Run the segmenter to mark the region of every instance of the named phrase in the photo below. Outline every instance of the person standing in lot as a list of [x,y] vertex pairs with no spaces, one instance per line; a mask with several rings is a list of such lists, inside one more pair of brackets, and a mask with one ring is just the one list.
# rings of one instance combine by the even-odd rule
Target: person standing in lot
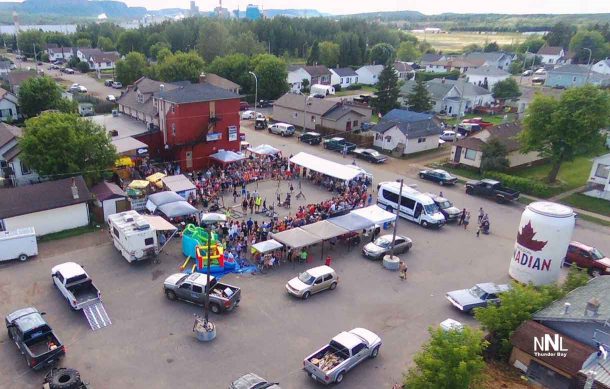
[[480,225],[485,214],[483,209],[484,208],[480,207],[478,217],[478,224]]
[[464,229],[466,230],[469,223],[470,217],[470,212],[466,212],[463,222]]
[[467,213],[466,208],[464,208],[461,213],[459,217],[458,224],[458,225],[462,225],[464,222],[466,214]]
[[404,261],[400,261],[399,266],[399,274],[402,281],[406,280],[408,267]]

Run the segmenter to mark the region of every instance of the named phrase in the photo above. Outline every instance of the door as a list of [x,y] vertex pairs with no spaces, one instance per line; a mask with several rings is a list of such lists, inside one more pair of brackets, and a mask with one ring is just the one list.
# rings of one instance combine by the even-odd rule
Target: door
[[346,131],[351,131],[352,127],[352,123],[351,121],[347,121],[346,124]]
[[414,221],[419,222],[423,211],[423,207],[421,203],[417,203],[415,207],[414,213],[413,215]]
[[204,303],[204,295],[202,286],[194,285],[192,286],[191,295],[191,300],[198,303]]
[[193,165],[193,161],[192,160],[193,156],[193,152],[191,151],[187,151],[186,154],[186,168],[188,169],[192,169]]
[[349,369],[353,368],[355,366],[363,360],[368,356],[368,350],[364,343],[362,343],[357,345],[352,349],[352,353],[353,357],[349,367],[347,368]]
[[316,293],[322,290],[323,288],[323,282],[324,278],[322,275],[315,280],[313,285],[312,288],[312,292],[315,293]]
[[190,300],[191,288],[191,284],[187,282],[181,284],[179,288],[176,291],[176,295],[181,298]]
[[460,160],[462,149],[462,147],[460,146],[456,146],[454,158],[454,162],[458,163]]

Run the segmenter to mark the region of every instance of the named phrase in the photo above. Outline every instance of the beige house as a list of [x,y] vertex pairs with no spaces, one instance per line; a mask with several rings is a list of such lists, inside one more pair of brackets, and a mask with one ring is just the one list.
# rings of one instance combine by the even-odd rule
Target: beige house
[[506,147],[508,154],[509,168],[517,167],[531,164],[544,159],[536,152],[522,153],[520,150],[520,145],[516,137],[522,130],[521,124],[517,122],[512,123],[507,123],[488,128],[461,140],[457,141],[452,147],[450,161],[454,163],[477,168],[480,168],[483,155],[483,149],[489,139],[496,138]]
[[273,106],[273,120],[290,124],[308,129],[315,129],[317,126],[332,129],[338,131],[348,131],[359,129],[362,123],[369,121],[373,110],[368,106],[350,102],[314,98],[299,94],[287,93],[275,102]]

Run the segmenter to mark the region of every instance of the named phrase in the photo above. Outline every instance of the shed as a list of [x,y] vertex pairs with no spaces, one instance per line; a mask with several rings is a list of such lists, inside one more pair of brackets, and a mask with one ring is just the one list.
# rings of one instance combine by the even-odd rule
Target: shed
[[34,227],[38,236],[89,225],[89,216],[88,201],[91,200],[91,195],[82,176],[78,177],[49,181],[33,185],[12,188],[0,189],[0,227],[6,230],[14,230],[19,228]]
[[186,200],[191,196],[195,197],[196,193],[196,187],[191,180],[189,180],[184,174],[178,174],[180,175],[167,176],[162,179],[163,184],[167,189],[176,193]]
[[97,220],[101,222],[107,222],[109,215],[125,211],[130,209],[130,204],[124,191],[117,185],[113,183],[104,181],[92,187],[91,191],[94,197],[94,206],[93,211]]

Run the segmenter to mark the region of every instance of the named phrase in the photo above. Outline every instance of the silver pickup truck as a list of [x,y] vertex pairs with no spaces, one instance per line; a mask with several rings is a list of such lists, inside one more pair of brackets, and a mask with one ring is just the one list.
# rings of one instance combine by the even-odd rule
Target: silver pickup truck
[[[189,275],[182,273],[177,273],[168,277],[164,282],[163,288],[167,298],[171,300],[179,299],[202,305],[205,303],[205,294],[207,279],[207,274],[195,273]],[[209,307],[212,312],[216,314],[225,311],[231,310],[239,304],[241,297],[241,290],[237,287],[219,282],[215,277],[210,276],[210,298]]]
[[374,358],[377,356],[382,343],[380,338],[375,333],[363,328],[356,328],[347,332],[344,331],[332,338],[329,344],[324,346],[306,358],[303,363],[303,367],[309,376],[315,380],[324,384],[338,383],[342,382],[345,374],[364,360],[368,358]]

